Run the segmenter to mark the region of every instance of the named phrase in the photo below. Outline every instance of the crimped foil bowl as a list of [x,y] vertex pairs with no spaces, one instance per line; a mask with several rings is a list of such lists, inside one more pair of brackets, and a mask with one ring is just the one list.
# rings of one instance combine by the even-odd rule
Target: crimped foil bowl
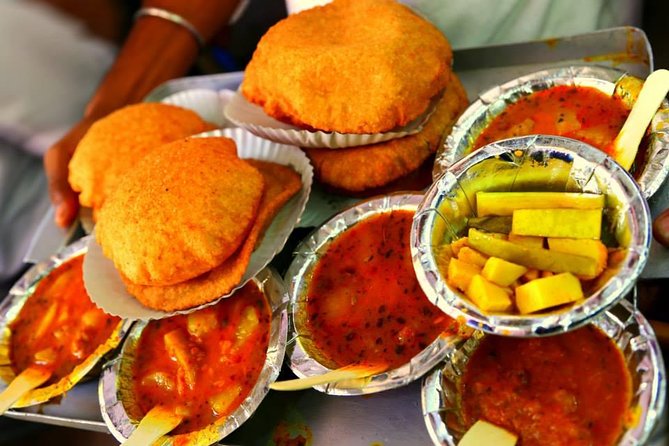
[[[630,291],[646,263],[649,253],[651,220],[648,205],[636,183],[627,172],[603,152],[582,142],[567,138],[539,135],[504,140],[483,147],[450,167],[428,190],[414,218],[411,246],[414,266],[419,282],[429,299],[444,312],[474,328],[493,334],[516,336],[539,336],[568,331],[585,324],[592,318],[617,302]],[[479,191],[545,191],[602,193],[607,197],[604,215],[608,231],[620,247],[626,248],[627,254],[614,271],[613,277],[597,279],[593,293],[573,305],[546,313],[526,315],[490,314],[480,310],[460,292],[448,286],[436,260],[435,251],[438,246],[451,242],[466,233],[467,218],[475,216],[475,194]]]
[[[397,193],[391,195],[373,198],[353,206],[335,216],[314,232],[297,247],[294,259],[285,275],[289,281],[291,343],[287,347],[290,369],[300,378],[322,375],[332,370],[319,361],[319,351],[312,341],[306,321],[306,297],[311,278],[320,258],[336,238],[357,223],[375,215],[397,210],[416,210],[422,198],[421,194]],[[419,378],[428,372],[460,342],[466,333],[462,332],[456,335],[440,335],[422,351],[412,358],[410,362],[399,367],[373,376],[363,383],[347,381],[315,386],[314,389],[330,395],[349,396],[370,394],[403,386]]]
[[[490,89],[479,95],[478,99],[471,104],[459,118],[436,157],[433,176],[436,180],[450,165],[470,152],[475,141],[490,122],[510,104],[523,97],[538,91],[561,85],[591,87],[599,90],[608,95],[619,94],[624,95],[625,91],[615,90],[620,87],[624,90],[624,81],[629,75],[622,71],[613,68],[588,65],[554,68],[540,71],[520,77]],[[644,197],[649,198],[659,189],[669,173],[669,102],[665,99],[653,119],[650,128],[650,136],[645,165],[638,167],[635,176]]]
[[[269,268],[265,268],[252,280],[265,295],[269,303],[272,316],[265,362],[255,385],[245,400],[222,422],[207,426],[199,430],[179,435],[164,435],[157,443],[162,445],[211,444],[220,440],[235,430],[251,416],[267,394],[271,383],[275,381],[280,372],[284,357],[288,322],[287,309],[287,297],[284,284],[278,274]],[[118,441],[123,442],[132,434],[140,420],[134,419],[128,413],[133,406],[132,387],[132,366],[139,340],[143,330],[150,321],[140,321],[135,323],[127,338],[119,355],[105,365],[98,385],[98,394],[102,417],[110,431]]]
[[[632,386],[630,407],[634,413],[638,414],[622,434],[618,442],[619,446],[635,446],[645,444],[649,437],[662,412],[666,393],[666,373],[659,345],[651,326],[641,313],[627,300],[623,300],[591,322],[609,336],[621,350],[632,378]],[[465,432],[459,406],[459,384],[469,359],[484,336],[480,331],[472,337],[457,350],[451,353],[444,363],[424,379],[421,390],[423,415],[430,437],[435,445],[455,446]]]

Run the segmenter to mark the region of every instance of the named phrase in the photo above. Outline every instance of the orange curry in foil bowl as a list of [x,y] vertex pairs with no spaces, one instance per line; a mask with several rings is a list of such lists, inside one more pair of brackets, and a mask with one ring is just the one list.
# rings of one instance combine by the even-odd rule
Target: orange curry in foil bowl
[[14,387],[22,381],[26,386],[20,397],[10,406],[16,408],[43,403],[61,396],[89,374],[100,360],[120,343],[131,323],[106,314],[92,303],[83,285],[82,265],[87,239],[83,239],[74,243],[47,261],[37,264],[27,272],[10,291],[0,310],[2,317],[2,333],[0,337],[0,354],[2,361],[0,372],[4,387],[11,383]]
[[[460,117],[436,159],[434,173],[435,179],[458,159],[490,143],[508,138],[538,134],[566,137],[579,140],[596,147],[618,161],[619,157],[613,144],[632,108],[643,85],[643,80],[612,68],[591,66],[572,66],[545,70],[526,75],[490,89],[479,96]],[[639,147],[630,170],[646,198],[652,196],[663,182],[669,171],[669,137],[665,130],[669,122],[669,103],[665,100],[655,115]]]
[[520,338],[486,335],[479,332],[448,357],[446,362],[423,381],[422,398],[424,417],[430,435],[435,445],[481,445],[485,444],[531,446],[603,446],[644,444],[661,414],[666,390],[664,386],[665,372],[657,340],[647,320],[627,301],[623,301],[587,325],[574,331],[554,336],[538,338]]
[[218,441],[242,424],[255,410],[267,393],[269,383],[275,380],[279,373],[283,359],[287,328],[287,314],[285,308],[285,290],[279,276],[266,268],[255,278],[228,298],[190,313],[174,315],[163,319],[137,322],[129,334],[120,355],[105,367],[100,383],[99,392],[103,418],[113,435],[120,441],[124,441],[141,429],[144,422],[160,425],[165,419],[174,420],[175,425],[156,440],[161,444],[210,444]]
[[413,216],[421,195],[396,194],[365,201],[337,215],[315,232],[298,247],[296,256],[286,275],[291,278],[290,288],[292,325],[297,341],[288,347],[291,369],[300,378],[314,377],[335,370],[359,366],[368,367],[377,371],[366,378],[315,385],[317,390],[336,395],[352,395],[377,392],[406,384],[430,370],[464,334],[459,324],[430,303],[420,287],[413,269],[410,250],[410,233]]

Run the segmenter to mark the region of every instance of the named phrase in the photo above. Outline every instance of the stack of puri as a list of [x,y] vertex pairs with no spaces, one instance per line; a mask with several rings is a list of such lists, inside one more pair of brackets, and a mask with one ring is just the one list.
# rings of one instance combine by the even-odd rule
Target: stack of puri
[[119,272],[129,293],[149,308],[167,311],[189,309],[215,300],[231,292],[240,283],[256,243],[277,212],[302,187],[299,175],[288,167],[263,161],[239,159],[234,141],[223,137],[207,138],[186,138],[153,150],[132,168],[119,183],[99,212],[95,235],[105,255],[111,259]]
[[95,234],[105,256],[111,259],[122,278],[129,293],[149,308],[165,311],[188,309],[214,300],[229,293],[239,285],[256,244],[276,213],[302,187],[299,175],[288,167],[273,163],[239,158],[235,141],[221,137],[187,137],[212,128],[192,111],[164,104],[136,104],[122,109],[96,122],[78,145],[70,164],[69,177],[71,185],[80,192],[80,204],[93,207],[96,220]]
[[262,106],[265,112],[276,119],[311,130],[357,134],[381,133],[399,129],[432,112],[419,133],[380,143],[340,149],[314,148],[304,149],[314,166],[318,180],[335,191],[351,194],[363,194],[400,182],[432,160],[439,145],[468,103],[463,85],[451,70],[452,52],[447,40],[436,27],[406,7],[392,0],[337,0],[327,5],[307,10],[280,21],[263,36],[246,70],[241,92],[249,101]]
[[214,129],[215,126],[203,120],[193,111],[176,106],[160,103],[139,103],[122,108],[95,122],[82,138],[75,151],[69,165],[69,182],[74,191],[79,192],[79,201],[82,207],[93,209],[95,216],[117,184],[134,165],[152,150],[165,144],[193,135]]

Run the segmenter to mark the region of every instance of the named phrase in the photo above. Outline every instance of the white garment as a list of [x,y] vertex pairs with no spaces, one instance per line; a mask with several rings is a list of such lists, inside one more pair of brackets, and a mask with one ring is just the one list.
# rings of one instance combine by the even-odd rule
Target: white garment
[[87,34],[81,24],[43,4],[19,0],[0,0],[0,281],[6,280],[18,272],[32,236],[49,206],[48,193],[40,155],[82,117],[84,107],[115,57],[113,46]]
[[[454,48],[460,48],[525,41],[577,34],[614,26],[640,24],[642,0],[400,0],[428,19],[444,33]],[[330,2],[330,0],[286,0],[288,12],[293,13]]]
[[[61,134],[54,134],[55,129],[63,132],[80,119],[85,105],[114,58],[114,50],[111,45],[87,34],[82,24],[61,14],[48,6],[33,2],[17,0],[1,0],[0,5],[0,80],[0,138],[25,147],[26,142],[42,133],[53,134],[51,140],[57,139]],[[42,152],[50,145],[44,142],[36,146],[29,144],[30,149]]]

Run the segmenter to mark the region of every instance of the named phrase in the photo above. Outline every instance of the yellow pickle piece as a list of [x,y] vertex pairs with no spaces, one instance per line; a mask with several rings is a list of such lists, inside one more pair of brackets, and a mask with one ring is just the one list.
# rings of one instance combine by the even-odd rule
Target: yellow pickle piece
[[486,445],[493,446],[515,446],[517,442],[517,436],[500,427],[483,420],[478,420],[464,435],[458,444],[458,446],[482,446]]
[[573,209],[604,209],[605,199],[604,195],[596,194],[579,193],[557,192],[482,192],[476,193],[477,209],[477,215],[481,217],[489,215],[505,216],[512,215],[514,210],[523,209],[558,209],[562,208]]
[[560,305],[577,301],[583,298],[584,296],[579,279],[572,274],[568,273],[563,273],[547,277],[534,280],[516,288],[516,304],[521,314],[528,314]]
[[507,261],[497,257],[490,257],[487,261],[482,271],[483,277],[496,284],[504,287],[509,286],[524,274],[527,272],[528,268]]
[[469,286],[466,292],[467,297],[474,302],[474,304],[482,310],[488,312],[505,312],[510,310],[513,304],[509,296],[510,292],[506,289],[495,284],[489,281],[482,276],[477,274],[472,278]]
[[531,236],[552,237],[584,239],[599,239],[601,234],[602,209],[587,210],[565,209],[521,209],[513,212],[512,233],[519,235]]
[[473,249],[467,246],[461,248],[458,253],[458,259],[470,264],[476,265],[482,268],[485,264],[488,259],[488,257]]
[[472,279],[476,275],[481,273],[481,268],[476,265],[467,263],[454,257],[449,263],[448,269],[447,280],[448,283],[464,292],[467,290]]
[[531,247],[538,248],[544,248],[544,237],[527,236],[519,235],[511,233],[508,236],[508,240],[514,243]]
[[533,248],[493,237],[489,234],[470,228],[468,235],[469,244],[479,251],[489,256],[501,258],[510,262],[530,268],[558,273],[569,272],[580,276],[592,278],[596,276],[597,264],[595,260],[589,257],[567,253],[560,252],[542,248]]
[[548,246],[550,250],[567,253],[576,254],[587,257],[593,258],[597,263],[598,268],[597,275],[598,275],[606,268],[608,259],[608,249],[600,240],[581,239],[559,238],[548,238]]

